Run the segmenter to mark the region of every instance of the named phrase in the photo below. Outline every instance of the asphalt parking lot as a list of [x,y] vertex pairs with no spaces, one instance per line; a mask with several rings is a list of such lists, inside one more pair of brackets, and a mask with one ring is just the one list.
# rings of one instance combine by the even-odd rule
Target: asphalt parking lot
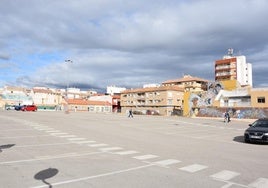
[[0,111],[0,177],[1,187],[19,188],[24,187],[38,188],[47,187],[81,188],[85,187],[100,188],[107,187],[142,188],[152,187],[156,188],[171,187],[206,187],[219,188],[268,188],[268,144],[246,144],[243,140],[243,133],[250,121],[241,121],[234,120],[227,124],[221,119],[209,119],[173,117],[143,116],[135,116],[129,119],[126,115],[110,114],[100,114],[81,112],[66,114],[62,112],[32,112]]

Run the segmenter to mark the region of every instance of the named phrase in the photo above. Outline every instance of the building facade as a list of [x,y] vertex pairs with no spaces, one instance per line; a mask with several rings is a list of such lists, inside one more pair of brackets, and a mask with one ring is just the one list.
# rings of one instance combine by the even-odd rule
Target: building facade
[[34,101],[31,95],[30,94],[31,90],[26,89],[26,88],[10,86],[5,86],[1,91],[1,105],[0,107],[4,109],[5,108],[9,106],[16,105],[30,105],[34,103]]
[[253,88],[250,90],[251,100],[251,106],[257,108],[268,108],[268,88]]
[[131,109],[133,112],[135,114],[162,115],[170,116],[175,113],[181,113],[183,106],[183,95],[184,91],[182,87],[176,86],[162,86],[158,87],[154,87],[142,88],[126,90],[121,93],[121,105],[122,113],[128,112]]
[[112,111],[112,104],[106,101],[91,101],[84,99],[68,99],[67,102],[68,107],[69,111],[74,112],[81,111],[85,111],[99,113],[111,113]]
[[34,87],[31,91],[29,95],[32,97],[35,105],[38,106],[38,109],[49,110],[59,109],[61,105],[62,101],[62,94],[60,90],[46,88],[44,87]]
[[181,78],[170,80],[164,81],[162,84],[162,85],[167,86],[177,86],[181,88],[183,88],[184,91],[195,92],[203,91],[207,90],[208,84],[209,81],[201,78],[190,76],[192,75],[185,75]]
[[224,56],[223,59],[215,61],[215,81],[219,81],[236,80],[240,83],[241,86],[253,86],[252,79],[252,66],[251,64],[246,62],[246,57],[244,56],[233,56],[231,51],[230,53],[229,51],[228,55]]

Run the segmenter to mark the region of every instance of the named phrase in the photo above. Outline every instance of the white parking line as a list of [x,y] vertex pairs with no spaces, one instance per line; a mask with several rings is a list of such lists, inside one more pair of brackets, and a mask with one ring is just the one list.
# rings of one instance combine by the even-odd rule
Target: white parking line
[[52,135],[38,135],[36,136],[21,136],[7,137],[0,137],[0,139],[11,139],[15,138],[16,139],[25,138],[29,138],[42,137],[47,137]]
[[[120,170],[106,173],[102,174],[98,174],[98,175],[91,176],[75,179],[64,181],[59,182],[55,183],[51,183],[51,186],[61,185],[65,184],[69,184],[71,183],[83,181],[91,179],[99,178],[102,177],[109,176],[122,173],[132,171],[141,169],[150,167],[154,165],[155,164],[149,164],[147,165],[139,166],[132,168]],[[40,185],[42,186],[37,186],[31,188],[43,188],[48,186],[46,185]]]
[[160,156],[153,155],[147,154],[149,155],[136,156],[132,158],[134,158],[140,160],[146,160],[156,158]]
[[77,140],[75,141],[80,140],[86,140],[86,138],[67,138],[69,139],[67,140],[74,141]]
[[130,150],[126,151],[116,152],[113,154],[126,155],[139,153],[138,151]]
[[56,159],[60,158],[75,157],[85,156],[89,155],[93,155],[103,153],[101,152],[92,152],[88,153],[80,153],[82,154],[69,153],[69,155],[63,155],[65,154],[53,156],[48,156],[44,157],[44,156],[40,158],[27,159],[23,160],[11,161],[0,162],[0,165],[6,164],[23,163],[27,162],[40,161],[45,160]]
[[67,135],[69,133],[50,133],[50,135],[54,136],[61,135]]
[[225,170],[222,171],[217,173],[210,176],[211,177],[215,179],[221,180],[223,181],[227,181],[241,174],[236,172]]
[[61,131],[58,130],[49,130],[44,132],[51,133],[56,133]]
[[34,127],[34,129],[38,130],[42,130],[40,131],[45,130],[54,130],[54,128],[50,128],[46,127],[38,128]]
[[120,147],[110,147],[108,148],[100,148],[101,151],[106,152],[118,150],[124,149]]
[[155,162],[152,164],[160,165],[161,166],[165,166],[173,164],[180,163],[181,161],[173,159],[167,159],[169,160],[164,160]]
[[93,141],[89,140],[87,141],[72,141],[72,143],[81,144],[94,143],[97,141]]
[[4,129],[6,130],[1,130],[1,132],[5,132],[16,131],[33,131],[33,129]]
[[185,171],[193,173],[204,169],[209,168],[207,166],[196,164],[192,164],[194,165],[191,165],[180,168],[178,169]]
[[50,127],[39,125],[32,127],[35,129],[39,129],[48,128]]
[[94,144],[88,145],[91,147],[101,147],[109,145],[107,144],[102,143],[100,144]]
[[249,187],[260,188],[267,188],[268,186],[268,179],[266,178],[260,178],[258,179],[254,182],[250,184],[249,183]]
[[60,136],[58,137],[65,138],[72,138],[77,136],[75,135],[62,135],[64,136]]
[[64,143],[59,143],[47,144],[43,144],[29,145],[23,145],[13,146],[17,148],[29,147],[33,147],[48,146],[60,145],[73,144],[70,142],[66,142]]

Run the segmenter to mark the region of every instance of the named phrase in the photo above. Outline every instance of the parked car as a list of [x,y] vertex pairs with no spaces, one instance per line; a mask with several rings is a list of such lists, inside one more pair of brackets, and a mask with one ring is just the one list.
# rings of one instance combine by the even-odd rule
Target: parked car
[[7,110],[15,110],[15,107],[17,106],[13,105],[9,105],[4,108]]
[[264,142],[268,143],[268,118],[262,118],[264,119],[259,119],[254,122],[253,124],[249,124],[250,127],[249,128],[245,130],[244,135],[244,140],[246,143],[255,142]]
[[20,111],[23,106],[19,105],[17,106],[15,106],[15,110],[18,111]]
[[20,109],[23,111],[37,111],[37,106],[35,105],[25,105]]

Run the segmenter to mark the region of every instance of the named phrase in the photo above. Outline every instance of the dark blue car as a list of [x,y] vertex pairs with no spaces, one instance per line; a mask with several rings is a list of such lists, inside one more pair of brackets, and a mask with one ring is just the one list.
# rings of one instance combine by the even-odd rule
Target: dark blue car
[[249,128],[245,130],[244,137],[244,139],[246,143],[253,142],[263,142],[268,143],[268,118],[262,118],[264,119],[259,119],[252,124],[249,124],[250,127]]
[[19,105],[17,105],[16,107],[15,105],[15,110],[20,111],[21,110],[23,106]]

